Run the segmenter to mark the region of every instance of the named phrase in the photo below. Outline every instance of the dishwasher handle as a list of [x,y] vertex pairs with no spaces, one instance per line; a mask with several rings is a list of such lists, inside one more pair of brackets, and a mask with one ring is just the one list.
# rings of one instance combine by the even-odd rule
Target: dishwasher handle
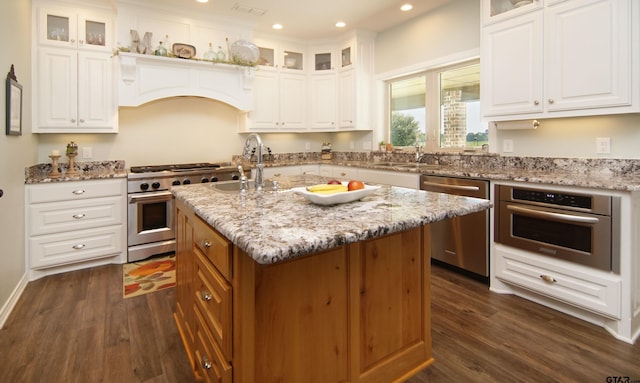
[[422,181],[422,186],[428,186],[435,187],[452,190],[459,191],[476,192],[480,190],[481,189],[477,186],[470,186],[460,185],[446,184],[427,181]]

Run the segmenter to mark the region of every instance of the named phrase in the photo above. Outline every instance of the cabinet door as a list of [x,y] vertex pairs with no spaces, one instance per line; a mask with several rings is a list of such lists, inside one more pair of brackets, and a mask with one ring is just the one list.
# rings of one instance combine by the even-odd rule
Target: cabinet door
[[628,0],[575,0],[548,7],[545,16],[545,26],[546,34],[545,47],[547,54],[546,67],[545,102],[548,111],[631,105],[630,52],[630,5]]
[[251,130],[274,130],[279,127],[280,123],[279,110],[279,92],[278,75],[276,72],[262,71],[256,71],[253,84],[254,104],[254,108],[249,114]]
[[77,27],[78,48],[106,51],[110,51],[111,49],[112,22],[105,16],[94,13],[83,13],[78,16]]
[[63,9],[47,9],[39,8],[37,15],[38,43],[58,47],[75,48],[77,45],[77,17],[75,12]]
[[38,53],[38,81],[37,98],[38,126],[34,128],[34,132],[51,131],[61,128],[77,127],[77,54],[74,50],[49,48],[39,48]]
[[338,108],[339,126],[341,128],[348,128],[356,126],[356,100],[355,95],[356,89],[356,77],[355,72],[352,68],[351,70],[346,70],[340,73],[339,78],[339,104]]
[[100,53],[80,52],[78,55],[78,128],[89,132],[93,129],[102,129],[112,127],[112,116],[115,114],[113,104],[114,96],[113,92],[112,81],[111,58],[107,55]]
[[513,18],[533,10],[542,8],[543,4],[543,1],[535,0],[537,1],[525,0],[514,3],[512,0],[482,0],[481,5],[481,11],[483,23],[486,24],[502,21]]
[[533,113],[540,113],[544,110],[542,101],[543,93],[543,46],[542,11],[537,11],[517,18],[483,28],[482,42],[481,79],[481,105],[484,116],[505,115]]
[[319,75],[312,75],[310,79],[310,97],[309,104],[311,122],[310,120],[311,129],[316,129],[333,130],[337,128],[336,118],[337,120],[337,75],[333,73]]
[[306,129],[307,103],[307,82],[305,75],[282,73],[280,76],[280,128],[284,130],[293,130],[300,131]]

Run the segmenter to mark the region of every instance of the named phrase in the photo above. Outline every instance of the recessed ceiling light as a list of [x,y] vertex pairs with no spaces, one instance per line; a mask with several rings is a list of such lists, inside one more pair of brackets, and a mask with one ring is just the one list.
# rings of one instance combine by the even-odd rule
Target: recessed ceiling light
[[202,3],[206,3],[209,1],[207,0],[196,0],[197,2]]
[[407,3],[407,4],[402,5],[400,9],[403,11],[408,11],[412,9],[413,7],[412,5]]
[[273,23],[272,28],[278,30],[283,29],[283,25],[278,23],[274,24]]
[[346,23],[342,21],[338,21],[340,22],[336,22],[335,26],[339,28],[342,28],[346,26]]

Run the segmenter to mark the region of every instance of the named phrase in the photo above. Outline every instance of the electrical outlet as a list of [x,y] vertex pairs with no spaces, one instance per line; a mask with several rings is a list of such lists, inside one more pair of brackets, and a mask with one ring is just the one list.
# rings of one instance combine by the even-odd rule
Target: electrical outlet
[[601,154],[610,154],[611,152],[611,141],[610,137],[600,137],[596,138],[596,153]]
[[93,156],[92,151],[92,147],[82,147],[82,158],[85,159],[91,159]]
[[513,152],[513,140],[509,139],[504,139],[503,142],[503,152],[505,153],[509,153]]
[[305,148],[306,150],[310,150],[311,149],[311,145],[310,142],[305,142]]

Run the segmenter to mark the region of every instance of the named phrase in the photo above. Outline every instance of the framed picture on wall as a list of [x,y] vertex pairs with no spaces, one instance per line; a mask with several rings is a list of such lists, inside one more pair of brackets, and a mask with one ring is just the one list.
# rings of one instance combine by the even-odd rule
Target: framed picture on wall
[[22,86],[18,83],[15,75],[14,66],[12,65],[6,80],[6,135],[13,135],[18,136],[22,134]]

